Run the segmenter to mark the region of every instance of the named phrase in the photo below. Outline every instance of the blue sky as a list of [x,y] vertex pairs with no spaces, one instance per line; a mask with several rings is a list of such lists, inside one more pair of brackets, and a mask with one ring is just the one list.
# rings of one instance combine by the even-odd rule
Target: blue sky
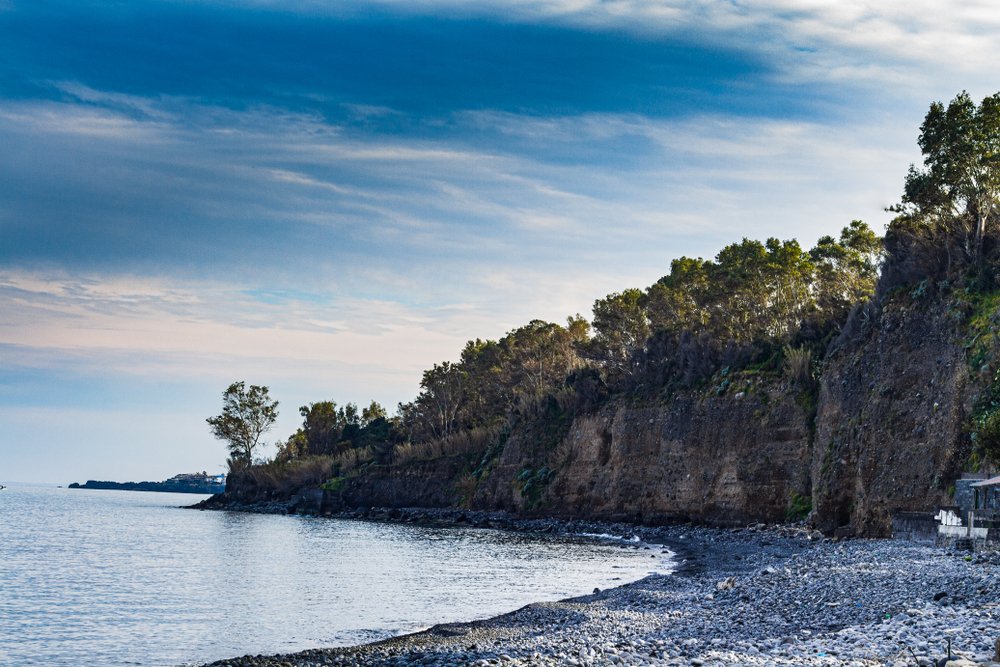
[[226,455],[203,421],[219,409],[221,392],[235,378],[269,386],[283,408],[274,441],[295,430],[298,406],[316,400],[395,403],[414,397],[421,369],[456,356],[466,339],[497,336],[536,317],[561,322],[611,291],[651,284],[682,254],[708,256],[743,236],[797,238],[807,245],[858,217],[881,229],[916,152],[916,131],[930,100],[948,100],[964,87],[977,98],[1000,89],[994,66],[1000,52],[1000,12],[987,3],[881,3],[766,0],[759,2],[512,0],[496,2],[140,1],[128,3],[0,0],[0,481],[68,482],[90,478],[157,479],[188,470],[219,470]]

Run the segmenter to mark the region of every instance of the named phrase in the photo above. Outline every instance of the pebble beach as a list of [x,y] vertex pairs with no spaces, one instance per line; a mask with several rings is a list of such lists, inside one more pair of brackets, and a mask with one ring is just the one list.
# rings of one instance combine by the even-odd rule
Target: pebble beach
[[539,521],[518,524],[519,529],[576,532],[609,532],[623,536],[622,547],[674,552],[678,569],[670,574],[655,574],[633,583],[568,600],[540,602],[492,619],[435,626],[422,632],[357,647],[312,650],[288,655],[239,657],[211,663],[211,667],[312,667],[346,665],[659,665],[705,667],[714,665],[783,666],[864,666],[993,665],[1000,632],[1000,553],[973,553],[894,540],[831,540],[803,527],[753,527],[729,530],[689,526],[646,528],[625,525],[561,524]]

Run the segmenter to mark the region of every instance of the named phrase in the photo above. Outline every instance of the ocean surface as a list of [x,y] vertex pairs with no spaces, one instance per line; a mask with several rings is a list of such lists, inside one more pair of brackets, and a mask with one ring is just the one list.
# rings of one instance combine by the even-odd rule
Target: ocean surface
[[531,602],[581,595],[673,568],[671,559],[659,549],[624,548],[619,544],[461,528],[442,529],[331,519],[199,511],[178,508],[203,499],[197,495],[12,486],[0,491],[0,665],[166,666],[197,663],[246,654],[289,652],[313,647],[358,644],[424,628],[437,623],[482,618],[510,611]]

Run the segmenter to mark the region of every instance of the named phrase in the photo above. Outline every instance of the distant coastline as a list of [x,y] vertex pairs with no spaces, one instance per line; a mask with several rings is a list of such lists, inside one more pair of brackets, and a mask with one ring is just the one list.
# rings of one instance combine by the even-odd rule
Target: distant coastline
[[144,481],[140,482],[123,482],[88,480],[84,484],[74,483],[69,484],[68,488],[75,489],[119,490],[182,493],[213,494],[222,493],[225,489],[225,475],[210,475],[204,473],[180,474],[161,482]]

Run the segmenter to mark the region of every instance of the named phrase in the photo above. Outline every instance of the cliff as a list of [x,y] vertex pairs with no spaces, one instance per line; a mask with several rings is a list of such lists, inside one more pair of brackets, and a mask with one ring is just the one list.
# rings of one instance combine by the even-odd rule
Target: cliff
[[615,401],[594,413],[573,418],[566,435],[549,447],[541,446],[531,427],[517,430],[509,436],[497,456],[473,474],[480,457],[454,456],[396,466],[370,466],[363,473],[341,479],[336,486],[340,506],[431,507],[465,506],[477,509],[501,509],[523,514],[661,523],[685,519],[731,526],[759,521],[781,521],[808,510],[811,408],[798,389],[772,379],[751,378],[732,383],[724,393],[711,390],[684,392],[665,402]]
[[526,439],[512,436],[491,473],[476,492],[475,503],[480,506],[558,515],[655,523],[677,520],[692,520],[720,524],[784,520],[798,501],[809,495],[810,411],[796,400],[797,392],[788,386],[762,379],[748,379],[717,395],[715,391],[684,392],[663,403],[617,401],[595,413],[575,418],[566,436],[551,453],[542,459]]
[[[855,314],[822,363],[818,386],[798,384],[776,368],[719,372],[701,387],[658,396],[618,395],[597,408],[581,412],[554,407],[531,418],[523,417],[487,449],[394,464],[369,464],[335,477],[320,490],[290,492],[284,502],[291,511],[334,511],[347,507],[462,507],[485,510],[505,510],[523,515],[660,523],[687,520],[722,525],[775,522],[807,516],[825,533],[888,536],[893,512],[928,511],[949,503],[954,481],[971,460],[977,401],[984,387],[983,373],[970,373],[970,340],[1000,341],[992,332],[1000,297],[962,293],[924,295],[921,290],[898,290]],[[254,500],[234,489],[232,499],[243,503]]]
[[881,308],[870,308],[842,338],[842,344],[830,353],[821,381],[812,463],[815,521],[823,531],[888,536],[894,510],[931,511],[950,500],[949,489],[970,457],[970,417],[977,390],[967,366],[965,345],[967,316],[959,303],[945,298],[915,298],[904,291],[884,300]]

